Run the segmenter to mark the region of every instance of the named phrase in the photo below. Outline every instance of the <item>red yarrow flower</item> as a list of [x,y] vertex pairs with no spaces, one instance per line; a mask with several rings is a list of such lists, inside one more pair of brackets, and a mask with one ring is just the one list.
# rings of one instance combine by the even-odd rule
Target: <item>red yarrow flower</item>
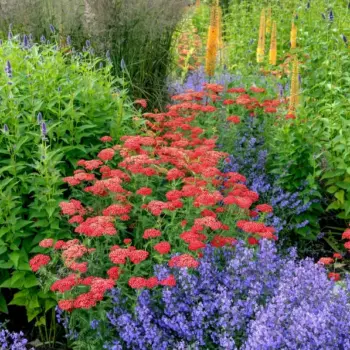
[[170,267],[187,268],[196,268],[199,266],[199,262],[192,257],[191,255],[187,254],[181,254],[183,255],[176,256],[170,259],[168,263],[168,264]]
[[350,240],[350,229],[346,229],[343,233],[342,235],[342,239],[345,239]]
[[241,121],[239,116],[229,116],[227,119],[227,121],[231,122],[235,124],[239,124],[240,122]]
[[69,312],[73,310],[74,308],[74,300],[70,300],[66,299],[68,300],[62,300],[58,301],[58,306],[61,310]]
[[164,255],[169,253],[171,249],[171,246],[169,242],[163,241],[164,242],[160,242],[155,245],[154,248],[158,253]]
[[100,138],[101,141],[105,143],[107,142],[111,142],[113,140],[111,136],[104,136]]
[[329,279],[333,280],[335,282],[340,280],[341,278],[340,274],[339,273],[331,272],[329,273],[328,274]]
[[168,277],[160,281],[159,282],[160,285],[170,287],[175,287],[176,285],[176,280],[174,276],[175,275],[169,275]]
[[153,228],[149,229],[147,229],[144,231],[143,238],[146,239],[154,238],[162,236],[161,235],[161,231]]
[[144,196],[151,195],[152,193],[152,189],[147,187],[143,187],[136,191],[137,194]]
[[117,280],[120,276],[120,270],[119,268],[115,266],[116,267],[111,267],[107,272],[108,275],[110,279]]
[[47,255],[41,254],[39,254],[35,256],[29,261],[29,264],[33,272],[37,272],[40,268],[48,264],[51,260],[51,258]]
[[99,158],[104,161],[107,161],[113,159],[114,155],[115,155],[115,151],[111,148],[107,148],[99,152],[98,157]]
[[273,210],[272,206],[271,206],[267,204],[260,204],[256,206],[255,209],[261,212],[265,213],[269,213],[273,212]]
[[39,245],[41,247],[45,248],[49,248],[53,246],[53,241],[54,243],[53,239],[52,239],[48,238],[50,239],[45,239],[40,242]]
[[319,259],[318,263],[325,265],[329,265],[333,263],[334,263],[334,259],[329,257],[323,257]]
[[138,99],[134,101],[134,104],[136,104],[140,105],[144,108],[148,107],[147,106],[147,101],[144,99]]

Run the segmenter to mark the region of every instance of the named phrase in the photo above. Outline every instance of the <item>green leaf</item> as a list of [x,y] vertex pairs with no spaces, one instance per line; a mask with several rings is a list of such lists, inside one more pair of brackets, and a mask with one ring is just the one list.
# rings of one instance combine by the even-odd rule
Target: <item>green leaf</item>
[[344,197],[345,193],[344,190],[339,190],[341,191],[336,192],[334,196],[343,204],[344,202]]
[[42,311],[40,308],[35,309],[31,308],[27,308],[27,314],[28,322],[31,322],[35,317],[39,315]]
[[27,275],[24,281],[24,286],[25,288],[29,288],[39,285],[39,283],[35,275],[33,274],[29,274],[31,275]]
[[2,260],[1,262],[0,260],[0,269],[9,269],[13,267],[13,262],[7,261],[7,262]]
[[0,291],[0,313],[4,313],[8,314],[8,309],[7,305],[6,300],[2,293]]
[[15,251],[11,253],[10,252],[9,257],[10,259],[13,263],[15,268],[17,269],[19,261],[21,254],[19,251]]

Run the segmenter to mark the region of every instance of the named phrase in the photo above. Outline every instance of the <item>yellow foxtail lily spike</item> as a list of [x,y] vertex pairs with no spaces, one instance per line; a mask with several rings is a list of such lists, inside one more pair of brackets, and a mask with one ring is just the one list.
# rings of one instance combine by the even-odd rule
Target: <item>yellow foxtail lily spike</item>
[[266,23],[266,34],[270,34],[271,32],[272,17],[272,13],[271,6],[269,6],[267,10]]
[[208,31],[207,49],[206,54],[206,67],[205,65],[206,74],[210,77],[214,76],[218,47],[218,36],[219,32],[218,23],[218,6],[215,4],[211,6],[210,23]]
[[276,21],[273,21],[271,36],[270,46],[269,57],[269,63],[272,65],[276,65],[277,59],[277,26]]
[[259,63],[263,62],[264,58],[265,50],[265,30],[266,32],[265,25],[266,25],[265,20],[265,10],[263,9],[261,13],[260,19],[259,36],[257,51],[257,62]]
[[294,57],[293,64],[292,72],[291,85],[291,89],[289,105],[289,113],[293,114],[295,111],[298,105],[299,99],[299,70],[298,61],[297,57]]
[[290,38],[291,44],[291,49],[295,49],[297,45],[297,28],[293,20],[292,25]]

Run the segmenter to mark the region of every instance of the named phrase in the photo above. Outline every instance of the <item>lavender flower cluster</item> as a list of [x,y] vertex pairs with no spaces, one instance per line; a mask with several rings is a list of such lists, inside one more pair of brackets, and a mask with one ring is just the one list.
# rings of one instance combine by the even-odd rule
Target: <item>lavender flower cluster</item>
[[[296,229],[306,228],[306,231],[310,239],[312,234],[311,228],[307,228],[309,221],[302,214],[308,213],[311,205],[317,201],[315,199],[304,201],[305,193],[301,193],[303,187],[298,191],[293,193],[286,191],[278,185],[278,176],[269,173],[267,168],[268,152],[264,136],[264,131],[265,125],[264,121],[259,121],[258,126],[254,125],[255,119],[249,118],[243,128],[238,131],[234,143],[234,148],[235,152],[228,157],[224,166],[224,172],[228,172],[233,171],[238,172],[246,176],[248,186],[253,190],[259,193],[261,201],[272,205],[274,209],[274,213],[268,215],[266,219],[267,223],[275,228],[278,234],[290,232]],[[307,194],[311,196],[312,192]]]
[[174,273],[177,280],[177,287],[142,291],[137,298],[134,310],[128,309],[118,288],[112,292],[113,309],[107,315],[108,321],[107,332],[105,323],[94,319],[90,325],[97,338],[107,340],[102,348],[109,350],[136,349],[155,349],[159,350],[176,349],[272,350],[279,349],[311,350],[322,349],[332,350],[341,349],[350,349],[350,278],[345,287],[341,287],[328,279],[325,269],[310,259],[300,261],[296,260],[296,249],[291,249],[288,255],[281,258],[273,242],[262,240],[257,250],[240,242],[234,249],[230,248],[217,249],[210,247],[206,248],[198,270],[194,271],[183,269],[175,271],[163,266],[157,266],[154,273],[160,278],[164,278],[170,273]]
[[346,287],[342,288],[333,284],[322,271],[322,268],[309,259],[298,263],[292,261],[288,262],[282,272],[278,288],[274,296],[266,306],[258,311],[255,320],[250,323],[248,330],[248,338],[242,350],[261,350],[288,349],[295,350],[334,349],[345,350],[350,349],[350,277],[346,278]]
[[24,335],[21,331],[20,333],[12,332],[6,329],[4,325],[0,323],[0,345],[1,349],[12,350],[27,350],[26,346],[28,342],[28,341],[25,337],[24,339]]
[[[207,77],[203,66],[201,66],[196,70],[189,73],[184,83],[180,81],[175,80],[175,81],[169,79],[168,84],[168,91],[170,95],[174,95],[183,93],[188,90],[201,91],[203,88],[203,84],[209,82]],[[216,73],[215,77],[212,78],[211,81],[222,85],[227,88],[230,83],[234,82],[237,84],[241,83],[242,77],[240,76],[231,74],[225,69],[220,73]]]

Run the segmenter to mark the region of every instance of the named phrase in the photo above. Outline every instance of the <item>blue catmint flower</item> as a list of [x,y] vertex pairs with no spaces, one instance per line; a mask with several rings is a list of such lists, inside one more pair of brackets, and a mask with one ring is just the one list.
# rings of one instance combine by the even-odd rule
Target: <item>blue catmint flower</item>
[[[207,247],[196,273],[182,269],[173,270],[166,266],[156,266],[155,273],[159,279],[171,273],[175,275],[177,283],[175,287],[141,291],[137,297],[135,309],[130,308],[120,289],[116,288],[110,292],[112,307],[107,314],[108,340],[100,347],[104,349],[121,349],[125,348],[145,350],[150,349],[238,349],[245,350],[264,349],[268,350],[281,349],[298,349],[302,350],[319,349],[348,349],[350,345],[350,277],[346,279],[344,287],[337,286],[328,279],[326,269],[309,259],[298,261],[295,249],[291,249],[285,257],[278,255],[275,243],[263,239],[257,249],[249,248],[242,242],[238,242],[235,249]],[[95,320],[90,327],[98,334],[101,329],[95,329]],[[91,337],[106,339],[103,333],[98,337]]]
[[68,35],[66,39],[66,42],[68,46],[71,46],[72,42],[71,40],[71,36]]
[[90,40],[86,40],[86,44],[85,44],[87,49],[91,47],[91,43]]
[[50,23],[49,28],[52,34],[55,34],[56,31],[54,26],[51,24]]
[[343,34],[341,34],[342,38],[342,40],[343,40],[346,45],[348,41],[346,36]]
[[42,44],[46,44],[46,38],[43,34],[42,36],[41,34],[40,41]]
[[7,133],[9,132],[9,128],[7,124],[4,124],[3,130],[6,134]]

